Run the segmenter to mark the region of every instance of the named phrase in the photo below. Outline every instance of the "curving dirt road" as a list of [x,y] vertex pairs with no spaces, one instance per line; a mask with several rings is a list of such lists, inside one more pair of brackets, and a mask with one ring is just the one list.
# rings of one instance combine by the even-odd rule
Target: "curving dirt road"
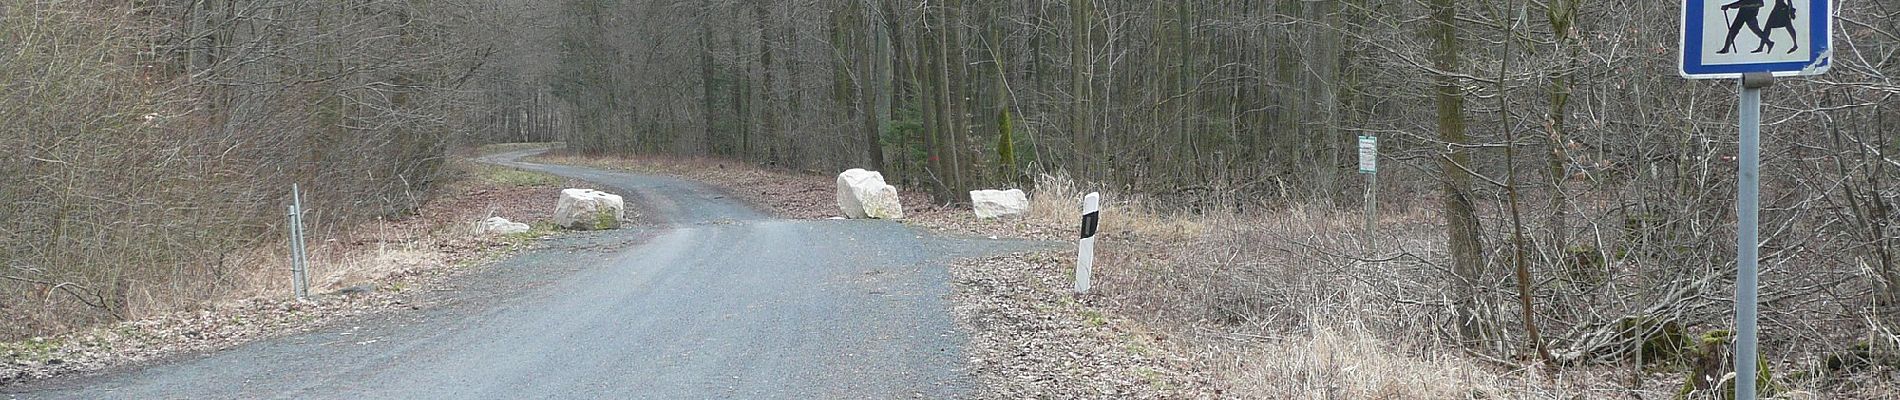
[[1038,244],[938,237],[889,221],[800,221],[772,219],[705,185],[675,179],[515,161],[537,149],[488,157],[490,162],[587,180],[619,189],[665,222],[659,226],[563,236],[540,248],[470,274],[457,288],[424,303],[422,310],[387,313],[227,350],[96,375],[65,378],[12,388],[0,397],[61,399],[358,398],[451,399],[589,398],[675,399],[690,398],[954,398],[967,396],[974,382],[962,369],[964,336],[955,329],[946,299],[949,278],[943,265],[952,258],[1037,248]]

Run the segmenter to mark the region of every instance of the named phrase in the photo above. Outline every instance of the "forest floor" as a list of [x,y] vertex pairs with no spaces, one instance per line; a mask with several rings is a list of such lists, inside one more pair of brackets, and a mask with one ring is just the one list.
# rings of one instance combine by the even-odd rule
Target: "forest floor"
[[[303,332],[351,318],[392,310],[416,309],[418,295],[451,285],[460,275],[524,250],[557,233],[550,220],[560,189],[574,187],[602,188],[589,183],[545,174],[458,160],[451,164],[452,175],[416,215],[344,229],[337,237],[310,237],[311,297],[303,301],[293,299],[277,264],[255,266],[247,285],[219,299],[174,313],[146,317],[54,336],[0,344],[0,387],[51,377],[140,364],[191,354],[219,351],[263,339]],[[533,225],[532,231],[507,236],[474,233],[476,223],[494,215]],[[631,210],[628,218],[639,224],[637,210]],[[280,249],[259,249],[266,254]]]
[[[1328,209],[1295,208],[1247,218],[1183,216],[1136,197],[1107,196],[1098,247],[1097,290],[1082,296],[1071,292],[1074,252],[1042,252],[963,260],[950,265],[957,322],[971,334],[967,365],[981,383],[981,398],[1413,398],[1676,399],[1686,377],[1676,368],[1624,365],[1570,366],[1550,370],[1536,363],[1505,359],[1444,344],[1445,314],[1389,305],[1417,288],[1398,289],[1377,280],[1418,280],[1421,273],[1370,261],[1320,262],[1360,250],[1356,234],[1360,216]],[[548,153],[535,161],[670,175],[710,183],[783,218],[818,219],[836,217],[834,176],[815,172],[766,169],[728,160],[670,157],[606,157]],[[1043,176],[1032,192],[1032,213],[1025,218],[978,220],[967,208],[930,203],[923,192],[901,188],[908,224],[949,234],[1072,241],[1080,186],[1062,177]],[[1430,239],[1442,230],[1431,213],[1412,209],[1383,215],[1381,247],[1401,255],[1443,246]],[[1859,376],[1856,388],[1842,391],[1837,380],[1786,381],[1778,398],[1892,398],[1892,370]]]

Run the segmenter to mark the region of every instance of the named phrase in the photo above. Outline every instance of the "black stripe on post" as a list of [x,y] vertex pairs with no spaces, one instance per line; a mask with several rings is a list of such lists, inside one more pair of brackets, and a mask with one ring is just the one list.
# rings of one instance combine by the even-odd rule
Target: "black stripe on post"
[[1082,219],[1081,238],[1090,238],[1096,235],[1099,215],[1099,211],[1085,214]]

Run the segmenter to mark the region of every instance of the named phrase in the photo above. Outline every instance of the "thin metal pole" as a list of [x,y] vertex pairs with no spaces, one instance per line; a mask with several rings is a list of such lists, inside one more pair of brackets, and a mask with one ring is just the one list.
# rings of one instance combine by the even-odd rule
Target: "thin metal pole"
[[[296,278],[299,273],[298,248],[297,215],[298,211],[295,205],[290,205],[286,207],[287,211],[286,215],[287,231],[287,245],[289,252],[288,256],[290,269],[292,276],[293,296],[296,296],[298,283]],[[296,299],[302,299],[298,295]]]
[[1366,218],[1364,236],[1368,255],[1372,254],[1375,250],[1375,245],[1374,234],[1376,226],[1377,216],[1377,203],[1378,174],[1377,171],[1364,174],[1367,178],[1367,185],[1365,197],[1365,210]]
[[1365,194],[1365,229],[1362,235],[1362,243],[1369,259],[1373,253],[1376,242],[1373,238],[1376,229],[1378,177],[1377,166],[1377,136],[1359,136],[1358,140],[1359,154],[1359,172],[1367,178],[1367,184]]
[[1738,161],[1739,165],[1737,208],[1738,215],[1737,252],[1738,272],[1736,284],[1736,307],[1737,341],[1734,361],[1736,374],[1735,391],[1737,400],[1755,400],[1758,348],[1757,328],[1758,252],[1758,223],[1760,167],[1760,139],[1759,135],[1761,90],[1773,81],[1770,75],[1763,73],[1746,75],[1741,81]]
[[292,227],[293,235],[293,286],[296,298],[301,301],[308,297],[307,276],[307,260],[302,219],[303,209],[301,205],[300,187],[293,183]]

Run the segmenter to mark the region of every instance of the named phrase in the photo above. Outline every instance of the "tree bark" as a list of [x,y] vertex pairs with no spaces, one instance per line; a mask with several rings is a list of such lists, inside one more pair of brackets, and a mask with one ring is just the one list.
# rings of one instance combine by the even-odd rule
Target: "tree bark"
[[1466,169],[1472,167],[1470,156],[1464,148],[1467,138],[1463,93],[1459,79],[1447,73],[1459,70],[1461,63],[1460,45],[1456,30],[1457,0],[1430,0],[1429,5],[1431,10],[1429,34],[1433,41],[1431,53],[1434,67],[1441,72],[1434,75],[1438,136],[1446,145],[1446,152],[1439,159],[1451,265],[1455,324],[1461,337],[1468,341],[1479,340],[1482,335],[1477,285],[1481,284],[1484,264],[1479,224],[1471,191],[1472,178]]
[[1566,187],[1567,177],[1564,171],[1564,164],[1568,158],[1566,146],[1568,104],[1572,89],[1571,74],[1572,62],[1579,48],[1572,33],[1581,0],[1553,0],[1548,6],[1547,14],[1556,50],[1556,62],[1549,77],[1549,98],[1546,172],[1549,186],[1548,193],[1550,212],[1546,225],[1550,238],[1549,248],[1556,254],[1568,254],[1568,200]]
[[1093,114],[1088,52],[1092,44],[1092,6],[1088,0],[1069,0],[1071,23],[1069,58],[1071,73],[1071,97],[1070,128],[1073,142],[1070,169],[1082,181],[1094,180],[1093,167],[1095,151],[1092,136]]

